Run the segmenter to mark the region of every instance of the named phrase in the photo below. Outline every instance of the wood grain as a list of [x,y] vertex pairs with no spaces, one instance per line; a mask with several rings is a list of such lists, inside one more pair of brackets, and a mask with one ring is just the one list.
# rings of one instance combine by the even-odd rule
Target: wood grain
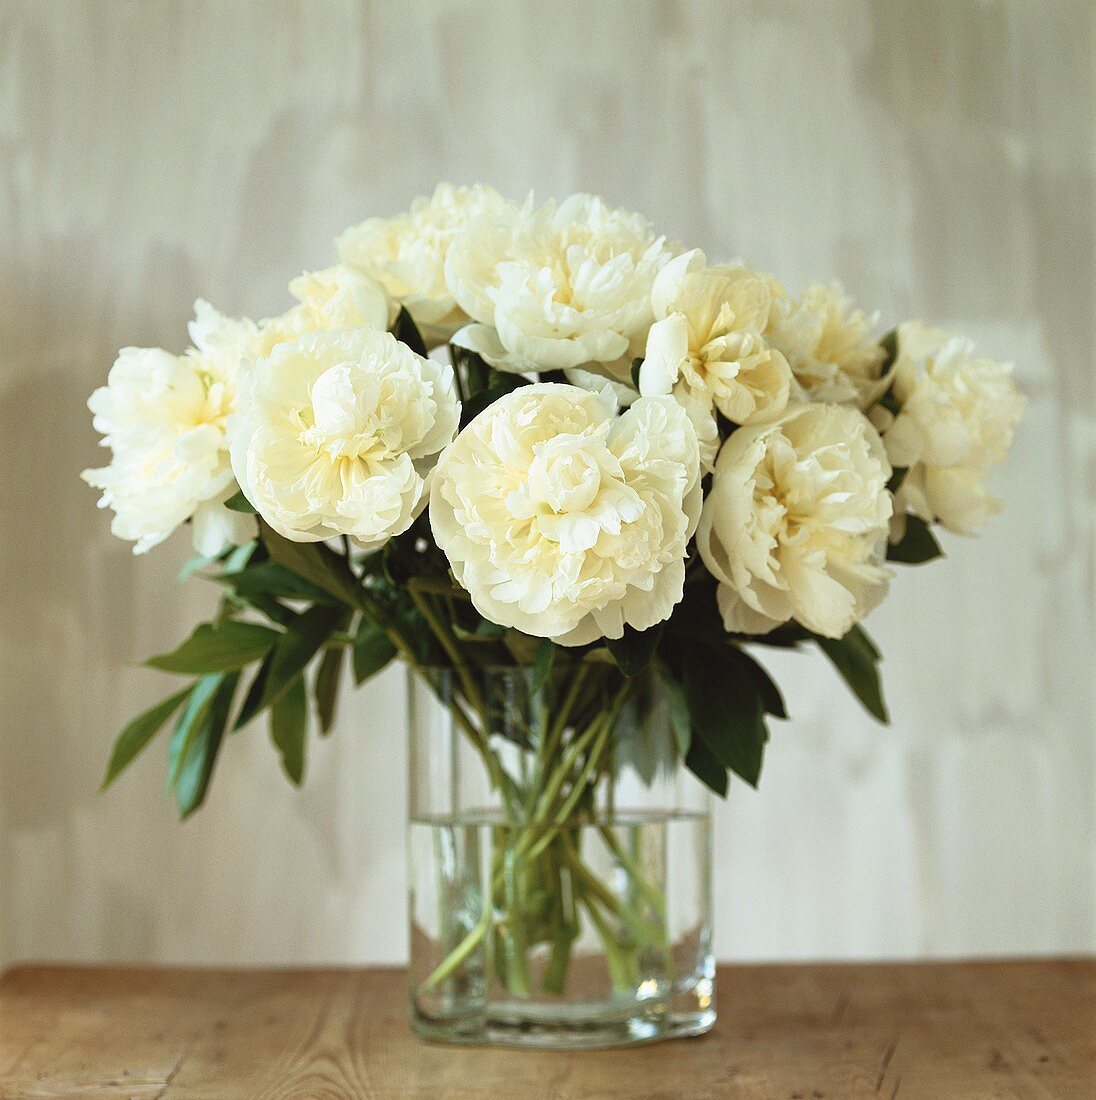
[[352,1097],[463,1100],[517,1096],[525,1100],[672,1100],[676,1097],[811,1100],[842,1097],[929,1098],[1091,1098],[1096,1084],[1096,959],[958,964],[744,966],[720,969],[721,1015],[714,1033],[703,1038],[628,1050],[569,1054],[460,1048],[424,1044],[412,1036],[406,1024],[404,974],[401,970],[222,970],[20,967],[0,978],[0,1098],[129,1097],[144,1100],[266,1100]]

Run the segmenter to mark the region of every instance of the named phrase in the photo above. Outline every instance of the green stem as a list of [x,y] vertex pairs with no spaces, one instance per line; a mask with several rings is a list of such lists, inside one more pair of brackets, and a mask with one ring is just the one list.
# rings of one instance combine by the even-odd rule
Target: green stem
[[435,613],[427,598],[414,588],[409,588],[412,599],[434,634],[447,653],[462,684],[467,698],[475,711],[483,714],[483,702],[477,686],[463,659],[455,640],[449,631]]
[[542,748],[542,757],[545,764],[549,762],[557,749],[575,703],[588,674],[588,669],[583,665],[575,675],[561,705]]
[[490,904],[488,899],[482,917],[461,943],[451,951],[425,980],[425,988],[434,988],[449,977],[469,958],[485,937],[491,926],[491,917]]
[[[548,964],[542,979],[542,987],[546,993],[561,994],[564,990],[574,941],[578,933],[578,925],[574,911],[574,884],[570,868],[561,865],[557,859],[553,867],[555,885],[554,894],[555,902],[552,919],[552,946]],[[566,848],[566,837],[560,844],[561,850]]]
[[636,985],[633,960],[628,952],[619,945],[612,931],[596,908],[588,898],[582,898],[583,904],[602,942],[607,964],[614,987],[620,992],[627,993],[634,991]]
[[598,830],[604,842],[617,861],[627,871],[629,879],[663,922],[666,917],[666,900],[662,892],[650,884],[632,856],[626,852],[613,832],[611,827],[600,823]]
[[505,986],[510,992],[522,995],[530,994],[532,987],[528,967],[528,946],[524,921],[521,917],[525,899],[524,876],[521,867],[514,861],[507,859],[504,863],[504,917],[496,925],[502,965],[498,969],[505,972]]
[[565,858],[586,897],[596,900],[617,920],[626,927],[636,940],[643,943],[656,944],[662,941],[664,934],[660,927],[649,922],[611,893],[601,880],[597,878],[581,860],[577,853],[570,849]]
[[[620,989],[634,988],[635,966],[634,951],[644,945],[665,945],[665,928],[646,920],[639,911],[617,897],[588,869],[564,832],[582,801],[590,801],[590,784],[603,775],[604,755],[629,688],[623,683],[609,707],[597,713],[586,727],[567,744],[556,767],[549,764],[563,742],[563,731],[582,690],[582,679],[575,678],[545,738],[540,739],[541,763],[534,780],[539,793],[526,825],[515,835],[496,836],[484,917],[426,980],[426,987],[434,987],[455,972],[476,950],[492,928],[492,913],[497,907],[506,915],[494,923],[497,970],[509,991],[524,995],[532,989],[528,967],[529,931],[545,925],[544,897],[555,899],[550,925],[552,950],[543,984],[546,991],[562,991],[578,923],[562,920],[564,876],[575,904],[586,910],[603,943],[614,985]],[[635,948],[625,948],[619,943],[607,915],[635,941]],[[615,855],[625,855],[611,832],[603,829],[603,837]],[[496,755],[473,735],[475,746],[498,765]],[[635,886],[649,900],[658,893],[649,884]],[[619,860],[629,872],[636,870],[635,860]],[[437,616],[423,615],[434,630]],[[666,906],[660,900],[654,911],[663,915]]]
[[441,581],[436,581],[420,576],[414,576],[407,579],[406,586],[412,594],[417,592],[438,595],[453,599],[460,599],[464,601],[471,601],[471,596],[467,591]]
[[574,807],[585,792],[591,774],[595,771],[600,754],[606,743],[612,724],[606,720],[594,745],[577,779],[573,782],[571,790],[552,818],[551,825],[529,849],[526,855],[529,860],[535,859],[554,838],[566,824]]

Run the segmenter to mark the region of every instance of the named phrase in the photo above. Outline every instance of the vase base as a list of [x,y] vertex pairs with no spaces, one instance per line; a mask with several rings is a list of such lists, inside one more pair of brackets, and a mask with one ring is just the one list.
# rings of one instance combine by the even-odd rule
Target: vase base
[[422,1038],[438,1043],[536,1049],[581,1050],[615,1048],[655,1043],[666,1040],[701,1036],[711,1030],[717,1017],[713,1011],[671,1017],[668,1021],[643,1014],[621,1019],[594,1021],[569,1021],[500,1016],[496,1018],[457,1020],[435,1020],[415,1016],[411,1022],[413,1031]]

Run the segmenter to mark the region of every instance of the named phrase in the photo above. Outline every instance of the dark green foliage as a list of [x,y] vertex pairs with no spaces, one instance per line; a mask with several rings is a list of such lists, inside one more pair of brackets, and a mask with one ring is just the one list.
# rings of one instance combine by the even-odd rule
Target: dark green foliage
[[349,607],[358,607],[360,603],[360,593],[357,581],[346,558],[337,554],[321,543],[300,543],[287,540],[260,521],[262,540],[269,553],[270,559]]
[[325,735],[330,732],[334,722],[342,673],[345,664],[343,648],[337,647],[326,650],[319,665],[315,677],[313,691],[321,734]]
[[279,638],[279,632],[257,624],[227,619],[218,622],[202,624],[173,652],[149,658],[145,664],[166,671],[188,674],[200,674],[238,669],[265,655]]
[[719,762],[752,786],[756,786],[760,776],[764,749],[769,736],[764,719],[764,702],[756,683],[744,666],[726,660],[726,654],[713,652],[697,646],[688,656],[684,668],[683,685],[689,709],[694,740],[698,738]]
[[270,712],[270,723],[271,739],[279,752],[285,773],[294,785],[300,786],[304,773],[307,732],[307,697],[303,675],[298,674],[295,678],[273,703]]
[[178,756],[171,756],[171,769],[175,777],[173,785],[180,816],[184,819],[200,806],[206,795],[216,759],[228,721],[239,676],[238,671],[221,676],[208,706],[203,708],[200,719],[182,736],[176,731],[180,744],[173,736],[171,748],[178,748]]
[[840,640],[816,637],[816,641],[868,712],[883,723],[889,722],[877,666],[881,655],[865,631],[857,624]]
[[373,622],[363,617],[354,640],[352,652],[355,684],[360,685],[384,668],[396,655],[396,648],[383,630]]
[[607,639],[606,646],[621,670],[627,677],[634,677],[646,670],[655,656],[665,630],[665,623],[660,623],[644,631],[637,631],[626,625],[622,637],[618,639]]
[[257,514],[255,508],[247,499],[242,490],[239,490],[223,504],[228,509],[237,512],[247,514]]
[[906,528],[904,536],[898,543],[890,544],[887,549],[887,560],[907,564],[920,564],[943,556],[943,552],[929,525],[919,517],[909,513],[906,517]]
[[308,580],[289,569],[272,561],[266,561],[246,568],[239,572],[222,574],[212,578],[231,587],[239,597],[250,603],[257,597],[272,597],[278,599],[304,600],[329,604],[340,601],[332,593]]
[[324,605],[317,605],[295,617],[272,651],[270,667],[264,683],[259,710],[274,704],[293,686],[309,663],[343,619],[343,609]]
[[408,346],[417,354],[424,357],[428,354],[425,342],[417,326],[406,308],[401,307],[393,327],[392,331],[396,338]]
[[153,738],[189,694],[191,689],[186,688],[147,710],[128,723],[117,737],[102,785],[104,790]]

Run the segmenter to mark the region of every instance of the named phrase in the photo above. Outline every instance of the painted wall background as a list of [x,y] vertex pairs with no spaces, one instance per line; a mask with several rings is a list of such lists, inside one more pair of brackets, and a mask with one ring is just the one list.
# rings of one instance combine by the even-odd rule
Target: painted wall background
[[335,736],[313,746],[305,791],[290,790],[260,727],[230,741],[205,810],[181,828],[163,794],[162,754],[153,749],[109,795],[95,793],[114,732],[132,713],[165,693],[163,679],[126,663],[170,646],[210,604],[212,593],[173,584],[186,537],[134,561],[76,474],[100,458],[84,402],[124,343],[182,348],[192,300],[201,293],[229,312],[265,316],[286,306],[288,277],[329,262],[333,234],[370,213],[395,212],[439,179],[490,181],[512,195],[592,190],[649,213],[677,238],[775,270],[795,289],[810,277],[839,278],[888,322],[914,315],[971,333],[990,355],[1014,359],[1031,408],[999,485],[1007,507],[978,543],[949,538],[947,563],[903,573],[870,625],[883,647],[893,727],[875,728],[816,657],[771,660],[797,719],[776,729],[760,796],[739,786],[718,813],[717,948],[729,958],[861,957],[1076,951],[1096,949],[1094,642],[1094,499],[1096,11],[1089,2],[670,2],[141,3],[0,1],[0,691],[0,957],[265,962],[401,960],[406,947],[402,901],[405,738],[401,674],[391,672],[345,705]]

